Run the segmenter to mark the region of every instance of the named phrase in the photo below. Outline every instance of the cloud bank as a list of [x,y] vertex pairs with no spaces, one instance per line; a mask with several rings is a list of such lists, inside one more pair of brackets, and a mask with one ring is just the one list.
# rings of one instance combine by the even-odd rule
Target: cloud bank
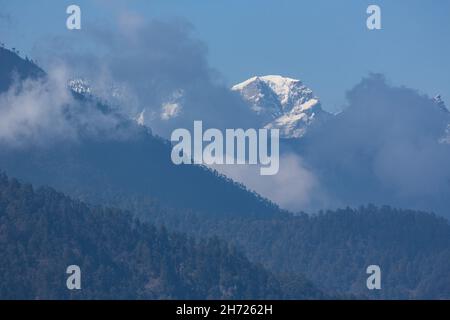
[[144,111],[144,122],[156,133],[167,138],[175,128],[191,127],[194,120],[202,120],[208,127],[223,128],[253,128],[257,123],[253,114],[237,94],[229,90],[218,73],[208,65],[206,45],[192,36],[193,28],[187,21],[177,19],[168,21],[155,20],[145,21],[137,14],[123,13],[118,16],[116,26],[107,28],[98,27],[83,31],[83,51],[75,45],[80,39],[78,34],[70,38],[51,38],[52,44],[44,42],[36,50],[40,60],[50,67],[55,60],[66,65],[73,77],[89,79],[95,94],[105,99],[111,104],[121,107],[123,112],[133,117],[140,115]]
[[30,146],[47,146],[53,143],[64,141],[75,141],[84,137],[96,137],[105,136],[111,138],[120,138],[132,134],[120,129],[122,119],[118,118],[113,114],[103,112],[94,101],[80,100],[75,98],[72,91],[68,88],[68,78],[67,71],[64,67],[52,68],[45,77],[34,79],[27,79],[23,81],[15,80],[9,89],[0,95],[0,145],[5,146],[21,147]]
[[347,94],[348,104],[343,112],[335,117],[323,128],[311,132],[303,143],[297,149],[304,157],[306,162],[321,181],[323,190],[334,197],[337,204],[356,205],[368,203],[386,204],[408,208],[415,208],[443,212],[450,204],[448,196],[450,189],[450,145],[441,142],[450,121],[450,113],[434,100],[411,89],[389,85],[382,75],[372,75],[364,79]]

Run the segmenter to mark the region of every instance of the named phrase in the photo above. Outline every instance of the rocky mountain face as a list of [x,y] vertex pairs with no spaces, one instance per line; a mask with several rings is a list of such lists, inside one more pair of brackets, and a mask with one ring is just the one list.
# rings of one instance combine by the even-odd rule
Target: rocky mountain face
[[248,102],[251,109],[256,113],[260,120],[262,126],[269,129],[279,129],[281,137],[290,138],[297,138],[302,137],[310,126],[326,121],[332,115],[322,109],[319,99],[314,94],[312,90],[303,84],[300,80],[284,77],[277,75],[267,75],[269,76],[253,77],[232,87],[232,90],[237,92]]

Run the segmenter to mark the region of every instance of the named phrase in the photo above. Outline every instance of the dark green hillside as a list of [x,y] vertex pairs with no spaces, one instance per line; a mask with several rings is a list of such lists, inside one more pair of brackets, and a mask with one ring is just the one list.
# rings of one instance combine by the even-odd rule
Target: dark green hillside
[[[433,214],[409,210],[400,210],[389,207],[366,206],[355,209],[344,209],[313,215],[287,216],[270,219],[214,219],[189,213],[183,215],[168,210],[163,216],[150,218],[169,225],[174,229],[186,231],[199,235],[216,235],[233,243],[243,249],[250,260],[261,263],[273,272],[292,274],[301,273],[327,293],[349,294],[371,298],[404,299],[450,299],[450,226],[448,221]],[[366,267],[373,264],[379,265],[382,270],[382,291],[369,291],[366,287]]]
[[[241,254],[225,243],[216,239],[197,241],[180,234],[174,234],[134,220],[128,215],[117,210],[90,207],[79,201],[74,201],[47,187],[34,191],[32,187],[0,174],[0,299],[232,299],[315,298],[324,297],[309,282],[299,277],[279,280],[260,267],[251,263]],[[66,287],[66,267],[73,264],[79,265],[82,271],[82,290],[70,292]]]

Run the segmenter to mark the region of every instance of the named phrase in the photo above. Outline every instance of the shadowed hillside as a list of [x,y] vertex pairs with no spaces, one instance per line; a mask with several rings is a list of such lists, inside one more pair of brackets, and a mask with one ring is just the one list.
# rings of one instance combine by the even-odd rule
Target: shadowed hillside
[[[324,296],[307,281],[300,277],[279,280],[259,266],[252,264],[240,253],[225,243],[216,239],[197,241],[180,234],[175,234],[132,219],[130,215],[113,209],[95,208],[78,201],[74,201],[48,187],[35,191],[32,186],[22,184],[1,174],[0,179],[0,299],[244,299],[319,298]],[[82,288],[79,292],[66,289],[66,267],[73,264],[78,265],[82,272]]]

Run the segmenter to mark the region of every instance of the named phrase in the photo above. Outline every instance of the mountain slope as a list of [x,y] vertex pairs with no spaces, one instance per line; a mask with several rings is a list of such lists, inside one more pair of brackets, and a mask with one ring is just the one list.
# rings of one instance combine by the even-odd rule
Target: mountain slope
[[310,126],[326,121],[331,115],[322,109],[318,98],[314,96],[312,90],[307,87],[299,80],[284,77],[276,75],[267,75],[269,76],[254,77],[233,86],[232,90],[237,92],[250,104],[250,108],[255,112],[260,120],[262,126],[269,128],[280,129],[281,136],[287,138],[297,138],[302,137]]
[[23,80],[27,78],[35,78],[40,77],[44,75],[44,71],[37,66],[31,61],[27,59],[23,59],[13,52],[2,47],[0,47],[0,88],[0,92],[6,91],[14,80]]
[[[165,205],[176,208],[189,208],[215,215],[250,215],[272,216],[281,212],[277,206],[254,193],[249,192],[242,186],[202,166],[175,166],[170,159],[171,147],[168,142],[155,136],[146,128],[120,114],[120,110],[116,110],[98,102],[93,97],[75,92],[70,92],[75,98],[63,100],[70,106],[65,106],[62,112],[50,112],[41,116],[51,129],[55,123],[62,122],[69,127],[64,131],[75,132],[76,139],[65,139],[64,134],[59,131],[47,133],[43,142],[39,145],[30,143],[18,147],[14,144],[2,143],[0,151],[0,167],[9,174],[37,185],[49,185],[75,197],[102,204],[119,197],[157,198]],[[23,79],[39,70],[33,63],[25,63],[20,58],[10,59],[12,53],[4,49],[0,49],[1,66],[10,63],[5,70],[19,70]],[[11,73],[0,74],[1,82],[11,84]],[[48,89],[45,88],[32,97],[37,99]],[[64,118],[53,121],[55,115],[62,114]],[[34,139],[41,133],[38,131],[30,136]],[[19,129],[27,121],[18,122]],[[108,130],[100,129],[106,125]],[[6,104],[0,108],[9,108]],[[54,101],[50,95],[49,102]],[[22,63],[25,69],[21,70]],[[26,99],[27,104],[31,99]],[[45,75],[40,76],[45,79]]]
[[[216,239],[196,241],[181,234],[168,233],[165,229],[158,229],[150,225],[133,220],[128,214],[115,210],[89,206],[81,202],[72,200],[48,188],[35,190],[29,185],[25,185],[0,173],[0,299],[247,299],[316,298],[325,297],[307,281],[292,277],[286,282],[280,281],[260,267],[251,263],[235,249]],[[66,267],[75,264],[81,268],[81,291],[71,291],[66,288]]]

